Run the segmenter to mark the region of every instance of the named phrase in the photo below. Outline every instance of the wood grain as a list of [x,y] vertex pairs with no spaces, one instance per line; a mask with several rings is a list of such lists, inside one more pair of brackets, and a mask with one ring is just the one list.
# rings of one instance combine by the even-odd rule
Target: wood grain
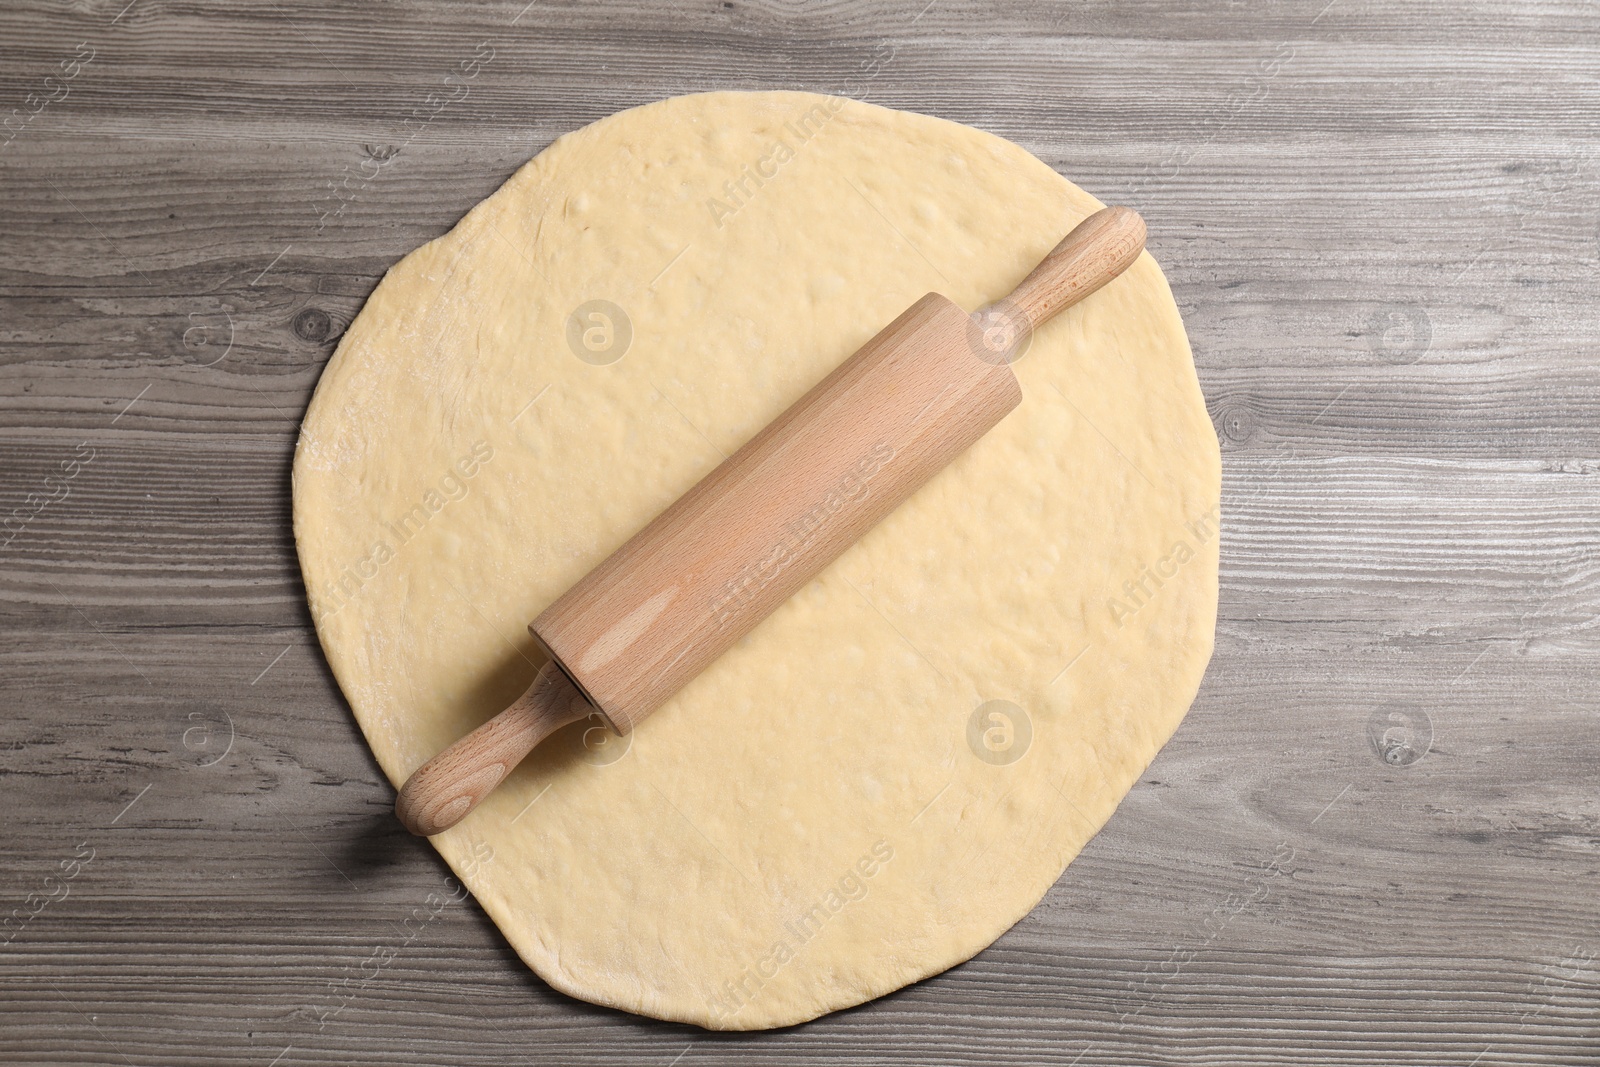
[[1120,275],[1138,259],[1143,250],[1147,230],[1141,217],[1130,208],[1115,206],[1093,213],[1065,236],[1000,304],[1021,314],[1026,320],[1025,332],[1033,332],[1065,308],[1084,299]]
[[[1600,300],[1600,14],[1591,3],[1333,4],[934,2],[420,3],[384,7],[84,0],[0,8],[0,118],[55,95],[0,148],[0,520],[0,622],[9,714],[0,721],[0,915],[47,902],[0,950],[0,1058],[11,1063],[913,1063],[1593,1064],[1600,1061],[1600,810],[1593,669],[1600,615]],[[1111,822],[1029,917],[973,962],[869,1005],[775,1034],[711,1035],[565,999],[529,974],[424,844],[408,837],[315,646],[289,535],[288,464],[300,415],[338,333],[388,266],[453,223],[551,138],[626,106],[717,87],[834,90],[977,125],[1016,140],[1104,200],[1138,208],[1184,313],[1224,452],[1223,592],[1217,654],[1192,714]],[[441,109],[428,99],[486,41],[494,57]],[[1381,733],[1399,721],[1413,747],[1388,763]],[[81,43],[95,58],[61,82]]]

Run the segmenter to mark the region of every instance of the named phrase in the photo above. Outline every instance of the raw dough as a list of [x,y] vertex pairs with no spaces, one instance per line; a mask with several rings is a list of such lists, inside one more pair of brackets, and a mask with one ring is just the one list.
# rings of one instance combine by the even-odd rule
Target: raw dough
[[[883,994],[970,958],[1027,913],[1102,824],[1187,711],[1211,651],[1217,598],[1219,455],[1178,313],[1158,265],[1146,254],[1123,278],[1044,329],[1017,368],[1025,398],[1017,411],[625,740],[580,723],[540,749],[474,814],[434,843],[525,961],[555,988],[596,1003],[719,1029],[791,1025]],[[342,340],[306,416],[294,468],[295,534],[324,651],[381,766],[394,783],[518,695],[540,663],[525,626],[543,607],[920,295],[937,289],[970,309],[1004,293],[1097,202],[1016,145],[969,127],[847,100],[794,93],[717,93],[664,100],[559,138],[453,229],[394,266]]]

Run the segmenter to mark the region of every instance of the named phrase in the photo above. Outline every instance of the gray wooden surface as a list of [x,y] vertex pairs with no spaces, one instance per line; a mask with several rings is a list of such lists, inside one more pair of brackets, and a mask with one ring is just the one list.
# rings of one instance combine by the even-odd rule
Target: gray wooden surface
[[[0,485],[0,619],[6,714],[0,720],[0,916],[15,915],[0,944],[0,1060],[15,1063],[209,1064],[1292,1063],[1600,1064],[1600,700],[1594,690],[1600,595],[1600,308],[1600,9],[1590,3],[1100,2],[496,2],[370,6],[177,0],[29,0],[0,13]],[[1223,584],[1217,653],[1191,716],[1117,814],[1032,915],[969,964],[866,1006],[775,1034],[718,1035],[596,1008],[556,994],[526,970],[471,901],[429,912],[448,875],[426,844],[407,837],[314,642],[290,539],[288,469],[299,418],[334,341],[388,265],[456,220],[556,135],[642,101],[716,87],[830,89],[970,123],[1016,140],[1104,199],[1138,207],[1182,306],[1225,453]],[[484,41],[494,56],[471,81],[445,81]]]

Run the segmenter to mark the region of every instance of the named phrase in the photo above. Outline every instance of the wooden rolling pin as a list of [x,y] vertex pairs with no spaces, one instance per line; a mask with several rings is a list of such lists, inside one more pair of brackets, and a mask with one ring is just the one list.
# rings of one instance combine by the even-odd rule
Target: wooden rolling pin
[[461,820],[540,742],[560,727],[598,712],[618,734],[629,731],[1019,404],[1022,394],[1009,364],[1025,349],[1029,336],[1053,316],[1104,286],[1134,262],[1142,250],[1146,227],[1136,212],[1114,206],[1084,219],[1006,298],[970,316],[938,293],[922,298],[545,610],[529,628],[550,659],[519,700],[415,771],[398,794],[396,814],[412,833],[432,836]]

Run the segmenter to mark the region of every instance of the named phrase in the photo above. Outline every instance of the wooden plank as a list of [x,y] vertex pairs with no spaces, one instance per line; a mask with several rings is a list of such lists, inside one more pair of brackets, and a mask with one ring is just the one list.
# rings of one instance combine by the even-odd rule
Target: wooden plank
[[[1600,199],[1600,13],[1584,2],[1387,5],[1361,0],[1273,5],[842,0],[579,4],[555,0],[350,7],[95,0],[0,10],[0,118],[87,45],[95,57],[0,149],[0,515],[0,649],[11,713],[0,721],[0,915],[77,858],[68,890],[0,947],[0,1058],[17,1063],[681,1063],[1594,1063],[1600,1060],[1594,654],[1600,603],[1600,360]],[[1223,587],[1216,658],[1190,717],[1107,826],[1025,921],[970,964],[866,1006],[776,1034],[716,1035],[592,1007],[555,993],[526,970],[425,845],[407,837],[314,642],[289,534],[289,464],[299,417],[339,333],[390,264],[455,221],[554,137],[627,106],[712,87],[834,90],[978,125],[1014,139],[1099,196],[1139,207],[1185,317],[1225,456]],[[484,41],[494,50],[464,96],[433,113],[426,96]],[[37,506],[45,476],[78,457],[66,495]],[[867,80],[860,65],[887,46],[894,56]],[[341,185],[378,157],[381,177]]]

